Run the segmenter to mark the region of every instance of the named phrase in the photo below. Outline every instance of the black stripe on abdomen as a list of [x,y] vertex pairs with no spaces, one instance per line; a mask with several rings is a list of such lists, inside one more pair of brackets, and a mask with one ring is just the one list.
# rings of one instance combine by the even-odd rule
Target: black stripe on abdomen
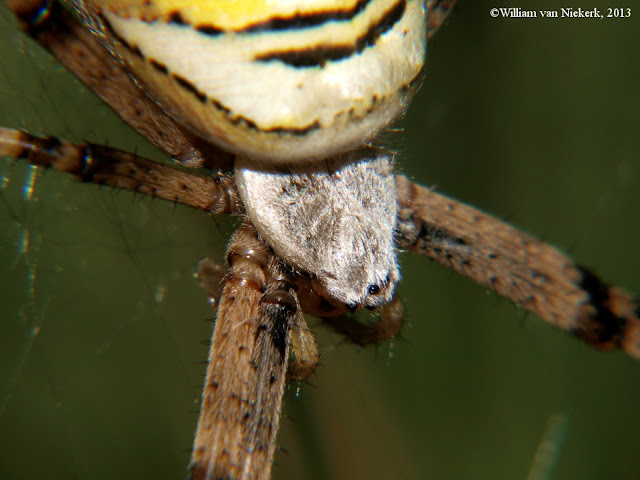
[[254,57],[254,61],[263,62],[279,61],[295,68],[323,67],[327,62],[343,60],[361,52],[366,48],[373,46],[382,35],[392,28],[404,15],[406,8],[406,0],[402,0],[397,3],[377,22],[373,25],[363,34],[356,39],[354,43],[345,45],[322,45],[264,53]]

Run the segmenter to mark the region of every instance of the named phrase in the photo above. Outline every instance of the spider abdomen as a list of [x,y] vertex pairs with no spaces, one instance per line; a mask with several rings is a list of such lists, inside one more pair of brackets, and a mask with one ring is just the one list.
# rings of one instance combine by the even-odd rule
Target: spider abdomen
[[418,0],[307,0],[303,2],[239,0],[235,1],[119,0],[73,0],[72,4],[152,96],[174,117],[203,137],[241,155],[273,162],[287,162],[323,158],[361,145],[403,113],[420,79],[426,45],[424,1]]

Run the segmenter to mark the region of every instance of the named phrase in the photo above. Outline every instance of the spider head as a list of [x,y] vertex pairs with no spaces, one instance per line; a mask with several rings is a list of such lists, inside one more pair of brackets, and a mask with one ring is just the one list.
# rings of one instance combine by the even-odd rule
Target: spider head
[[375,265],[367,265],[359,264],[343,270],[343,276],[327,275],[313,279],[314,289],[323,297],[333,304],[342,304],[346,310],[352,313],[359,310],[363,307],[369,309],[376,309],[390,302],[393,298],[396,286],[401,278],[399,272],[394,251],[389,256],[376,258],[365,258],[364,261],[373,261]]
[[289,166],[286,170],[244,158],[237,158],[235,171],[238,190],[243,201],[249,218],[261,236],[284,261],[313,278],[314,289],[332,305],[348,305],[350,310],[362,307],[376,308],[390,302],[400,277],[394,235],[397,216],[396,184],[392,155],[385,150],[372,147],[363,148],[307,166]]

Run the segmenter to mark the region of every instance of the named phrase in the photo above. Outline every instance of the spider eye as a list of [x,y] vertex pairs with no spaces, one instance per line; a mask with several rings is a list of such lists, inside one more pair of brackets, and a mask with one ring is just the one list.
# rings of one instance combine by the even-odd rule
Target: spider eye
[[353,313],[357,311],[358,307],[358,305],[354,303],[348,303],[350,304],[346,304],[345,306],[348,312]]
[[375,284],[373,284],[368,286],[368,293],[371,295],[377,295],[381,290],[379,286]]

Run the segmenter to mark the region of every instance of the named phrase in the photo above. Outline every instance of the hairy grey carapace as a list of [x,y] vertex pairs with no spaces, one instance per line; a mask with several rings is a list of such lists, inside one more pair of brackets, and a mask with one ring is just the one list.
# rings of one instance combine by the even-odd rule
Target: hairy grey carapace
[[364,148],[305,165],[292,165],[288,167],[276,167],[242,159],[236,161],[235,174],[238,190],[253,224],[263,238],[285,262],[309,274],[314,278],[318,291],[331,300],[348,305],[351,311],[361,306],[374,308],[390,302],[400,277],[394,238],[397,210],[395,180],[391,154],[381,149],[365,146]]

